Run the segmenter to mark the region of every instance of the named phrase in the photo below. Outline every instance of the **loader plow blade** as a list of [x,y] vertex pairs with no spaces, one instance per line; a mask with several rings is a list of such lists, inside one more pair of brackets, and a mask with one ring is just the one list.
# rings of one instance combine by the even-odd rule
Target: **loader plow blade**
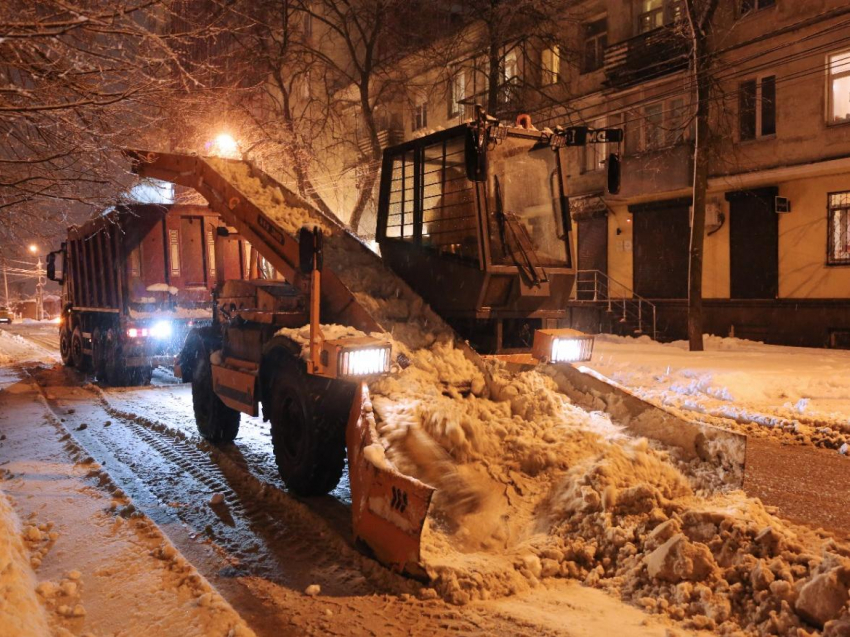
[[402,474],[388,466],[379,466],[367,458],[365,449],[374,444],[380,445],[377,434],[367,386],[363,382],[356,392],[349,418],[346,434],[352,502],[352,519],[355,539],[369,547],[377,560],[394,570],[419,579],[428,579],[420,560],[420,543],[422,531],[434,489],[418,480]]

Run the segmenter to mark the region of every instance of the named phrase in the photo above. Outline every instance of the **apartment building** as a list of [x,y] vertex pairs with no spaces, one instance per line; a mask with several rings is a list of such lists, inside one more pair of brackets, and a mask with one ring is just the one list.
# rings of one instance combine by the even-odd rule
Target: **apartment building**
[[[707,332],[792,344],[850,348],[850,20],[850,7],[841,1],[721,0],[711,37],[714,52],[711,159],[703,281]],[[604,193],[604,152],[594,148],[574,152],[569,187],[577,223],[578,269],[599,270],[611,283],[611,296],[639,296],[655,304],[662,336],[679,339],[685,335],[693,145],[693,85],[687,69],[687,44],[674,27],[683,10],[676,0],[611,0],[596,5],[584,27],[585,65],[578,75],[564,80],[571,83],[582,120],[592,126],[624,125],[623,186],[617,197]]]

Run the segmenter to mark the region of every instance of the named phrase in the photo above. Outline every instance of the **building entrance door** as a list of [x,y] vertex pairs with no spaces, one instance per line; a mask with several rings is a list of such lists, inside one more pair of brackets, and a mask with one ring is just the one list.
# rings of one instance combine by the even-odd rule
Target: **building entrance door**
[[[597,270],[607,275],[608,249],[608,223],[607,216],[597,216],[597,217],[582,219],[577,222],[578,234],[578,270]],[[594,290],[580,288],[577,292],[577,299],[582,300],[593,300]]]
[[689,210],[690,200],[678,200],[642,204],[628,207],[633,214],[633,246],[634,290],[640,296],[651,299],[670,299],[687,298],[688,284],[688,259],[690,232]]
[[778,192],[776,187],[753,190],[732,192],[725,195],[730,204],[730,299],[775,299],[778,295],[778,216],[775,212],[775,198]]

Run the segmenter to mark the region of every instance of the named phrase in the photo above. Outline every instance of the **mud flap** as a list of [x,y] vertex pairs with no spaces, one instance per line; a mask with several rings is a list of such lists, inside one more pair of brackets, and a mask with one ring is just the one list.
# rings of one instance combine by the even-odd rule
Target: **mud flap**
[[355,538],[369,547],[376,559],[392,569],[420,579],[427,577],[420,561],[420,546],[421,534],[434,489],[418,480],[402,474],[389,467],[379,467],[368,459],[363,451],[372,444],[380,444],[375,428],[367,386],[363,382],[355,393],[346,431],[351,494],[353,527]]

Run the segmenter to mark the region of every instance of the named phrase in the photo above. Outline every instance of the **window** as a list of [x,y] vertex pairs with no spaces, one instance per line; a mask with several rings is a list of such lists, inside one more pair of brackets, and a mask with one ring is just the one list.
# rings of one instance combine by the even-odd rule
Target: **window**
[[541,65],[541,86],[547,86],[552,85],[557,83],[559,79],[560,69],[560,47],[556,45],[546,49],[542,52]]
[[607,46],[607,18],[603,18],[585,25],[584,30],[584,42],[582,72],[587,73],[592,72],[602,67],[604,63],[604,52]]
[[503,61],[503,74],[502,81],[506,84],[514,82],[518,79],[518,73],[517,54],[515,49],[513,49],[505,53]]
[[642,0],[641,5],[641,12],[639,16],[639,33],[645,33],[660,27],[664,25],[664,4],[663,0]]
[[829,81],[828,85],[829,93],[829,106],[828,119],[829,123],[836,123],[850,121],[850,51],[829,56],[828,67]]
[[638,17],[638,29],[639,33],[645,33],[661,27],[665,25],[680,21],[684,19],[684,8],[682,0],[641,0],[641,12]]
[[828,245],[827,264],[850,265],[850,191],[829,194],[828,207]]
[[425,103],[414,105],[412,123],[412,130],[416,131],[427,127],[427,104]]
[[758,79],[748,80],[739,84],[739,133],[741,141],[753,140],[759,137],[775,135],[776,131],[776,87],[775,76],[768,76]]
[[[608,144],[598,143],[589,143],[584,146],[584,172],[590,172],[602,169],[607,158],[607,150]],[[591,129],[599,129],[606,128],[606,120],[603,118],[592,122]]]
[[520,82],[517,49],[513,48],[505,53],[503,58],[501,80],[502,84],[499,91],[499,98],[502,103],[508,103],[515,99],[517,87]]
[[463,105],[460,102],[466,98],[466,78],[462,69],[456,69],[449,82],[448,117],[452,118],[461,114]]
[[672,146],[681,142],[685,137],[690,118],[687,106],[683,97],[670,100],[667,104],[667,108],[665,128],[665,142],[667,146]]
[[644,142],[643,146],[644,150],[655,150],[660,148],[664,145],[665,137],[665,132],[663,126],[663,120],[664,116],[663,107],[663,103],[657,103],[644,107]]
[[740,7],[740,12],[742,16],[756,10],[766,8],[775,5],[775,0],[741,0]]
[[[632,116],[636,121],[629,123],[626,138],[626,153],[630,154],[640,151],[652,151],[682,143],[690,134],[692,108],[685,98],[678,97],[648,105],[644,107],[642,113],[637,113]],[[640,139],[640,147],[637,146]]]

